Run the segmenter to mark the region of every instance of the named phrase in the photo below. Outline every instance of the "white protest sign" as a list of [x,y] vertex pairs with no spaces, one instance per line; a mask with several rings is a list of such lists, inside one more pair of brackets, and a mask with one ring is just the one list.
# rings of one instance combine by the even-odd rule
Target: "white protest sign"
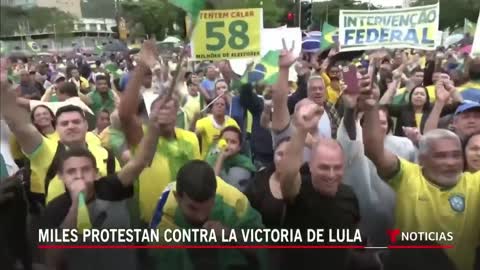
[[383,48],[409,48],[427,50],[434,50],[436,46],[435,42],[439,24],[439,3],[432,5],[401,9],[367,10],[340,10],[339,27],[339,47],[341,52],[346,51],[367,50]]
[[[293,41],[295,43],[294,54],[298,56],[301,52],[302,46],[302,34],[300,28],[292,28],[281,27],[277,28],[266,28],[262,30],[261,55],[262,57],[270,51],[273,50],[283,50],[282,39],[285,39],[287,46],[291,46]],[[245,71],[248,63],[259,60],[260,58],[240,59],[233,59],[229,61],[233,71],[237,74],[242,75]]]
[[474,57],[480,56],[480,15],[479,13],[476,30],[474,38],[474,42],[473,42],[471,54],[473,58]]

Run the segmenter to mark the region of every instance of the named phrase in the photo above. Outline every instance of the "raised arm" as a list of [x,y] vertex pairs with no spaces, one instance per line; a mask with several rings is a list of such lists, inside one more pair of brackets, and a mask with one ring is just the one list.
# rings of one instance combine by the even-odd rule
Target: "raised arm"
[[44,102],[50,102],[51,98],[53,94],[53,92],[55,89],[56,88],[55,85],[53,85],[47,89],[46,90],[43,96],[42,96],[40,100]]
[[442,112],[445,106],[447,101],[451,95],[445,87],[443,81],[439,80],[438,82],[437,80],[435,87],[436,95],[436,99],[433,107],[425,123],[423,134],[427,133],[429,131],[436,129],[438,126],[439,120],[442,114]]
[[27,110],[18,106],[16,101],[17,97],[16,92],[8,82],[7,75],[7,65],[6,60],[2,59],[0,65],[0,105],[1,113],[8,125],[14,135],[25,153],[29,154],[33,153],[42,142],[42,136],[30,121],[30,116]]
[[92,102],[91,98],[87,95],[83,94],[81,90],[80,89],[76,89],[78,90],[77,93],[78,91],[78,96],[82,102],[83,102],[88,106],[92,105]]
[[144,42],[143,46],[139,55],[139,59],[131,77],[128,82],[124,93],[120,101],[119,108],[119,116],[128,144],[132,146],[137,146],[140,142],[143,136],[143,132],[141,119],[137,115],[137,109],[139,102],[139,94],[146,72],[151,68],[155,66],[157,62],[156,58],[157,56],[155,44],[153,41],[149,40]]
[[266,128],[264,129],[270,130],[272,127],[272,102],[271,100],[267,100],[265,101],[264,102],[264,107],[262,111],[260,119],[260,123],[261,127]]
[[363,127],[363,136],[366,156],[375,164],[379,176],[383,179],[387,180],[394,176],[399,170],[399,161],[396,156],[384,148],[384,135],[381,129],[379,115],[378,105],[373,93],[372,87],[370,85],[370,79],[368,76],[364,76],[360,82],[361,90],[361,94],[359,100],[359,105],[365,109]]
[[257,115],[261,113],[263,108],[263,103],[262,98],[258,97],[254,90],[253,86],[250,84],[243,84],[240,89],[240,102],[241,106],[245,108],[253,114],[251,115]]
[[[148,167],[152,161],[156,150],[156,146],[158,142],[158,139],[162,131],[161,130],[165,123],[165,117],[162,118],[160,110],[156,109],[151,112],[149,123],[148,130],[145,135],[142,139],[134,155],[122,169],[117,173],[118,177],[124,186],[131,186],[138,177],[144,168]],[[158,101],[165,103],[156,108],[162,108],[166,105],[165,101]],[[171,99],[170,102],[170,106],[172,106],[173,102]]]
[[395,95],[396,95],[399,85],[400,87],[401,78],[401,74],[398,74],[394,79],[388,86],[387,90],[382,97],[379,102],[381,105],[386,104],[391,104]]
[[272,92],[273,110],[274,112],[272,116],[272,130],[277,132],[282,130],[288,127],[290,120],[290,115],[287,102],[288,102],[289,89],[288,82],[289,69],[292,64],[297,60],[293,53],[293,50],[287,50],[286,48],[280,53],[279,66],[279,78],[277,84],[272,87]]
[[344,106],[344,115],[343,122],[346,131],[350,140],[356,140],[357,135],[356,120],[356,107],[358,98],[358,94],[352,94],[345,92],[344,92],[342,96],[342,98]]
[[291,137],[290,141],[287,145],[285,151],[278,167],[276,167],[275,176],[280,183],[282,192],[284,199],[291,201],[293,199],[298,195],[301,181],[300,174],[300,169],[303,163],[303,151],[308,133],[315,128],[323,113],[323,107],[319,106],[308,99],[304,99],[297,104],[294,115],[294,122],[295,128]]

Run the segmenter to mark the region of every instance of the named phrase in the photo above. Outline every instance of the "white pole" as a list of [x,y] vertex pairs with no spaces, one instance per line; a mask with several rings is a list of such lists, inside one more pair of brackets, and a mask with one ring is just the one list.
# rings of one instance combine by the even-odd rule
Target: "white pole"
[[302,0],[299,0],[298,13],[298,20],[299,26],[301,29],[301,24],[302,20],[301,15],[302,17]]

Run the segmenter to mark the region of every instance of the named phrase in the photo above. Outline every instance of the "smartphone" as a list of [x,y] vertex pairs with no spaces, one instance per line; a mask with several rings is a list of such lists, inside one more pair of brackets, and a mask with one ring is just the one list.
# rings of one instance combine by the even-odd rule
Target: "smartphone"
[[343,83],[344,82],[346,86],[345,92],[349,93],[358,93],[359,91],[358,80],[357,73],[357,69],[354,65],[350,65],[342,68]]

